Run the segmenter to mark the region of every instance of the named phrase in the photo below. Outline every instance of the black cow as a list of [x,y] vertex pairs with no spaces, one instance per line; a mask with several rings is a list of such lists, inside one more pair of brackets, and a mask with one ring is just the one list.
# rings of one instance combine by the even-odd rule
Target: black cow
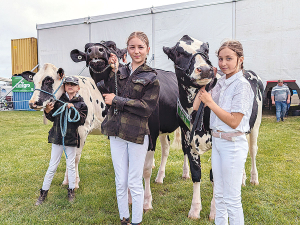
[[[147,154],[144,169],[145,189],[144,210],[152,209],[152,196],[150,186],[150,179],[152,171],[152,167],[154,158],[154,153],[157,137],[160,137],[162,148],[162,158],[160,168],[156,180],[157,183],[162,183],[165,176],[165,167],[170,147],[167,134],[176,130],[179,126],[179,119],[177,115],[177,100],[179,96],[177,79],[175,73],[157,69],[157,77],[160,83],[160,90],[159,103],[157,107],[149,118],[149,126],[152,145]],[[104,81],[104,87],[106,81],[105,79],[111,71],[111,67],[107,62],[111,52],[115,54],[121,59],[126,52],[126,49],[120,50],[118,49],[113,41],[107,41],[109,42],[93,43],[88,43],[85,47],[85,52],[82,52],[76,49],[71,51],[70,55],[74,62],[86,61],[86,65],[89,69],[91,77],[102,87],[99,91],[104,90],[101,83]],[[114,92],[114,90],[106,90],[110,92]]]
[[[164,53],[174,62],[176,75],[178,80],[179,88],[180,102],[184,111],[192,122],[195,118],[195,112],[193,112],[193,102],[196,95],[201,87],[211,82],[214,76],[213,69],[208,57],[209,47],[208,43],[204,43],[188,36],[189,35],[184,35],[175,46],[171,48],[165,47],[163,49]],[[210,109],[205,106],[203,119],[203,123],[200,130],[196,130],[193,140],[190,141],[190,130],[192,130],[192,123],[185,126],[181,126],[184,152],[188,153],[193,183],[193,197],[191,207],[188,216],[191,218],[200,218],[200,212],[202,208],[200,194],[201,167],[200,160],[200,155],[211,149],[211,132],[209,128]],[[252,162],[251,177],[251,183],[258,184],[258,176],[256,167],[255,158],[257,151],[257,139],[261,118],[261,114],[262,104],[261,99],[263,88],[261,80],[252,72],[248,71],[245,75],[246,79],[249,81],[256,96],[254,100],[252,115],[250,119],[250,126],[252,129],[250,135],[247,135]],[[215,211],[214,198],[211,203],[211,209],[210,218],[211,220],[215,218]],[[245,184],[246,177],[244,172],[243,184]],[[211,174],[211,182],[212,180],[212,172]]]

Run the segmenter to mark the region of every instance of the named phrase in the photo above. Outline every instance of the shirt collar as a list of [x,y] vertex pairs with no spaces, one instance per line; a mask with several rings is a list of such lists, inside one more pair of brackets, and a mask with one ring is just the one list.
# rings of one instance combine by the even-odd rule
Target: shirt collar
[[[70,100],[70,98],[67,92],[65,92],[65,93],[69,100]],[[74,97],[78,97],[79,96],[78,92],[77,92]]]
[[225,82],[224,82],[227,87],[229,85],[237,79],[243,76],[243,73],[241,69],[240,71],[235,74],[229,78],[227,80],[226,78],[226,74],[225,77]]

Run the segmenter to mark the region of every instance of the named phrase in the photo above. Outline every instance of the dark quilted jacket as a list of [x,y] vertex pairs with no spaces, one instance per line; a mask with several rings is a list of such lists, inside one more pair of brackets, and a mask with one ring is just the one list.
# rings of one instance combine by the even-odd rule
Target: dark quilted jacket
[[[159,91],[159,82],[156,78],[156,71],[145,64],[139,66],[130,76],[130,71],[127,64],[125,67],[120,67],[117,73],[117,83],[118,95],[113,100],[113,104],[109,109],[108,114],[102,124],[102,133],[108,136],[117,136],[125,140],[143,145],[144,136],[150,134],[148,124],[148,119],[158,103]],[[115,75],[112,71],[106,81],[110,91],[115,93]],[[118,110],[117,114],[114,114],[114,109]]]
[[[65,146],[74,146],[79,147],[80,143],[80,138],[78,132],[78,128],[79,126],[84,124],[87,115],[88,109],[81,96],[75,97],[72,98],[74,99],[69,100],[65,93],[61,96],[60,100],[64,102],[68,102],[73,104],[74,106],[78,111],[80,115],[80,120],[77,122],[67,122],[67,130],[64,142],[65,142]],[[56,100],[56,102],[53,109],[48,113],[45,112],[46,118],[53,122],[53,127],[50,129],[48,138],[48,142],[50,143],[62,145],[62,138],[60,126],[60,115],[58,115],[54,117],[52,115],[57,109],[63,105],[64,104]],[[74,116],[74,111],[75,110],[71,109],[71,118],[75,117]]]

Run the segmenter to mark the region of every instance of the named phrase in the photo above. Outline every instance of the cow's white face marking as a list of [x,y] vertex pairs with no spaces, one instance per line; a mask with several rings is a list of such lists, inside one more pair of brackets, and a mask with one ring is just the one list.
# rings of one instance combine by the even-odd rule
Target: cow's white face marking
[[[196,55],[195,58],[194,70],[192,72],[190,76],[195,79],[197,84],[202,86],[208,84],[211,80],[211,79],[204,78],[206,79],[201,79],[200,72],[196,69],[199,68],[202,66],[209,66],[206,62],[200,55]],[[181,47],[187,52],[193,55],[197,53],[197,50],[199,50],[203,44],[204,43],[200,41],[191,37],[190,37],[193,41],[190,45],[183,41],[180,41],[179,44],[180,48]]]
[[[35,87],[35,89],[41,89],[43,81],[46,77],[51,77],[54,81],[53,85],[52,86],[54,92],[57,88],[58,88],[62,81],[60,80],[59,79],[59,75],[57,74],[57,70],[58,70],[55,66],[49,63],[46,63],[40,70],[39,72],[34,75],[33,80]],[[29,99],[29,103],[34,103],[39,101],[41,91],[37,90],[35,90],[30,100]],[[64,91],[64,86],[62,85],[57,92],[55,96],[58,100],[63,93]],[[50,100],[49,98],[48,100],[44,101],[42,106],[38,106],[38,109],[41,108],[45,107],[46,105]]]

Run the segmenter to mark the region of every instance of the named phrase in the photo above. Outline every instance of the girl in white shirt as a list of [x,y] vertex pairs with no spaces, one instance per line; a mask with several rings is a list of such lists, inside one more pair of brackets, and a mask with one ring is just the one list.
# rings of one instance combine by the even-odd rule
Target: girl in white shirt
[[203,88],[199,91],[194,102],[194,110],[198,109],[201,101],[211,109],[210,124],[212,131],[212,168],[214,180],[214,191],[216,206],[216,213],[215,224],[218,225],[228,224],[228,216],[230,225],[238,224],[240,225],[244,224],[244,218],[241,200],[241,189],[243,172],[248,150],[248,144],[245,133],[250,130],[249,121],[252,109],[254,94],[249,83],[243,75],[243,63],[244,59],[242,46],[240,42],[234,40],[230,40],[223,43],[217,52],[219,68],[225,75],[220,78],[210,94]]

